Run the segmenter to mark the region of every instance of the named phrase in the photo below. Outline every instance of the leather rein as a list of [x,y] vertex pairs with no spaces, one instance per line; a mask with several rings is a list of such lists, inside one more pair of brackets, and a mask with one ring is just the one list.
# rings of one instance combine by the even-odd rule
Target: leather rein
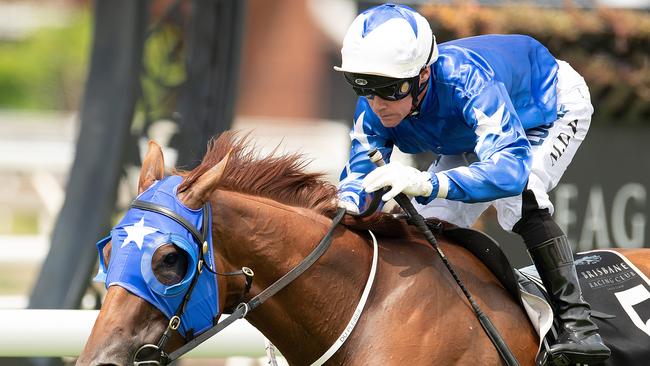
[[210,206],[207,202],[203,207],[203,219],[202,232],[198,231],[194,226],[178,214],[166,207],[146,201],[134,200],[130,207],[154,212],[174,220],[190,232],[198,245],[200,255],[197,272],[194,276],[186,293],[174,316],[171,317],[167,327],[156,344],[145,344],[135,352],[133,366],[153,366],[166,365],[179,358],[224,329],[237,320],[246,317],[247,313],[256,308],[292,282],[314,264],[327,250],[331,246],[333,232],[346,214],[345,209],[339,208],[336,213],[331,226],[319,243],[298,265],[249,301],[239,303],[228,317],[218,323],[215,318],[215,323],[212,327],[191,339],[181,347],[168,354],[164,351],[164,347],[170,338],[172,333],[179,328],[183,314],[199,276],[204,268],[215,274],[227,276],[236,275],[246,275],[246,287],[242,299],[251,287],[254,272],[245,266],[239,271],[224,273],[218,273],[206,264],[204,257],[209,244],[207,240],[208,229],[208,214],[210,214]]

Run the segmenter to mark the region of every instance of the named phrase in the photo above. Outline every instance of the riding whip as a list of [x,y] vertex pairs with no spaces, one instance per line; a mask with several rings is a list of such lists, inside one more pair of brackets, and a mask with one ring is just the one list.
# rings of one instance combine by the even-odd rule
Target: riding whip
[[[507,366],[519,366],[518,361],[498,331],[489,318],[480,308],[469,291],[464,285],[443,252],[437,244],[435,237],[427,225],[423,216],[419,214],[407,196],[403,193],[400,193],[393,198],[407,214],[412,224],[418,228],[423,233],[427,240],[437,253],[469,302],[473,310],[481,325],[495,346],[498,352]],[[373,163],[379,167],[385,165],[381,152],[377,149],[373,149],[368,152],[368,156]]]

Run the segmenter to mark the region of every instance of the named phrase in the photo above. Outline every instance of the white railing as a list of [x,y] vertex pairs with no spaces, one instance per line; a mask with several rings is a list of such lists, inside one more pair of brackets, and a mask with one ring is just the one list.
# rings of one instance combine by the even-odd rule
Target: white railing
[[[0,333],[0,357],[74,357],[79,355],[90,333],[98,313],[94,310],[36,310],[14,309],[0,309],[0,317],[3,329]],[[196,358],[224,358],[233,356],[260,357],[265,356],[264,338],[257,330],[244,320],[239,320],[189,353],[187,357]]]
[[44,235],[0,235],[0,265],[6,264],[17,263],[26,264],[32,266],[36,266],[41,264],[48,253],[49,249],[49,238]]

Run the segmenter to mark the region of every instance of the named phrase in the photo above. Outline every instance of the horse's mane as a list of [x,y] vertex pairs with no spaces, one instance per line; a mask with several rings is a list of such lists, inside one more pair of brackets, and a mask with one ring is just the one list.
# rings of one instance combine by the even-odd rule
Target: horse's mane
[[[185,178],[178,189],[179,193],[186,189],[204,173],[218,163],[229,153],[229,158],[218,187],[224,189],[269,198],[285,204],[311,209],[326,216],[333,217],[337,208],[337,187],[324,179],[324,173],[308,173],[303,170],[310,161],[300,154],[277,154],[277,147],[270,155],[262,156],[251,140],[248,134],[241,136],[235,131],[227,131],[208,142],[207,151],[199,166],[188,172],[178,171]],[[412,235],[413,229],[403,220],[396,219],[390,214],[376,213],[371,216],[363,219],[346,216],[343,224],[352,229],[361,230],[369,229],[382,236],[397,237],[407,237]]]
[[178,189],[179,193],[186,189],[204,173],[218,163],[229,153],[229,158],[219,185],[223,189],[269,198],[288,205],[307,208],[328,216],[332,216],[336,210],[337,190],[335,186],[324,179],[324,173],[305,173],[304,168],[311,162],[300,154],[277,154],[277,148],[267,156],[262,156],[251,140],[248,134],[241,136],[236,132],[226,131],[208,143],[207,151],[198,167],[188,172],[178,172],[185,177]]

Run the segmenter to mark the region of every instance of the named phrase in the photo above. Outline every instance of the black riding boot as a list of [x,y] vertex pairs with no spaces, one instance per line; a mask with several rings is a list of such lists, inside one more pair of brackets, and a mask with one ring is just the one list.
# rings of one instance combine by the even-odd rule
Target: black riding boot
[[590,318],[590,306],[582,297],[581,291],[571,249],[566,237],[563,235],[532,246],[528,249],[531,257],[548,292],[555,312],[561,326],[561,332],[555,345],[551,346],[549,350],[550,360],[556,365],[594,364],[606,360],[610,355],[610,350],[603,342],[598,332],[598,327]]

